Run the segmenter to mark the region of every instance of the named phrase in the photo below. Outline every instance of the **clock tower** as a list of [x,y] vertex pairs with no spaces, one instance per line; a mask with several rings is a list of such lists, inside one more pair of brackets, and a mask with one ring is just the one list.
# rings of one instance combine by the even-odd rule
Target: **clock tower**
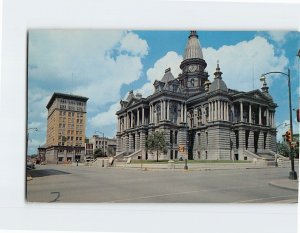
[[207,64],[203,58],[203,55],[201,47],[198,36],[196,31],[191,31],[188,39],[184,54],[183,60],[180,66],[182,73],[179,77],[180,85],[181,85],[181,89],[189,95],[193,95],[198,94],[204,90],[204,84],[208,79],[208,74],[205,70]]

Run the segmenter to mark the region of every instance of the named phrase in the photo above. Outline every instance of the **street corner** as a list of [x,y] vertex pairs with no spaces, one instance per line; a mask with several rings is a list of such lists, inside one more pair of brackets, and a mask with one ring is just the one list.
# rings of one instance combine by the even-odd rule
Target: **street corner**
[[298,180],[293,180],[286,178],[285,179],[281,179],[275,180],[270,181],[269,185],[280,188],[289,190],[298,191]]

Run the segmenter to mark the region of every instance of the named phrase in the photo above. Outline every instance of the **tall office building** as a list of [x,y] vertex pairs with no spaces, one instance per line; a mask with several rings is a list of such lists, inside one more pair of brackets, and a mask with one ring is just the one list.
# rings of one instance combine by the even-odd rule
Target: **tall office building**
[[81,151],[84,150],[85,137],[86,121],[86,105],[88,98],[80,96],[68,94],[58,93],[54,93],[51,98],[46,107],[48,109],[47,128],[47,134],[46,147],[47,145],[46,159],[50,162],[56,161],[57,162],[72,161],[77,160],[82,160]]

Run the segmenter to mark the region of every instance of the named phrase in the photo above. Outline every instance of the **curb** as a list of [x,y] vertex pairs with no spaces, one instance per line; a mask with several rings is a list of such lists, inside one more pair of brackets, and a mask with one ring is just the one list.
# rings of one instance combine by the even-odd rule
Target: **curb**
[[298,187],[294,188],[293,187],[289,187],[277,184],[271,181],[269,184],[271,186],[279,188],[286,189],[287,190],[298,191]]

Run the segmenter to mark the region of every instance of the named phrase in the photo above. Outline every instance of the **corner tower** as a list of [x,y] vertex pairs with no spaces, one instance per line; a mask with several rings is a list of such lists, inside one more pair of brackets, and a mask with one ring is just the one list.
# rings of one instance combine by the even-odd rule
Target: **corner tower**
[[194,95],[204,91],[204,84],[208,79],[208,74],[205,70],[207,64],[203,58],[202,48],[199,41],[198,36],[196,31],[191,31],[188,39],[184,53],[183,62],[182,60],[180,67],[183,73],[179,77],[180,84],[183,91],[189,95]]

